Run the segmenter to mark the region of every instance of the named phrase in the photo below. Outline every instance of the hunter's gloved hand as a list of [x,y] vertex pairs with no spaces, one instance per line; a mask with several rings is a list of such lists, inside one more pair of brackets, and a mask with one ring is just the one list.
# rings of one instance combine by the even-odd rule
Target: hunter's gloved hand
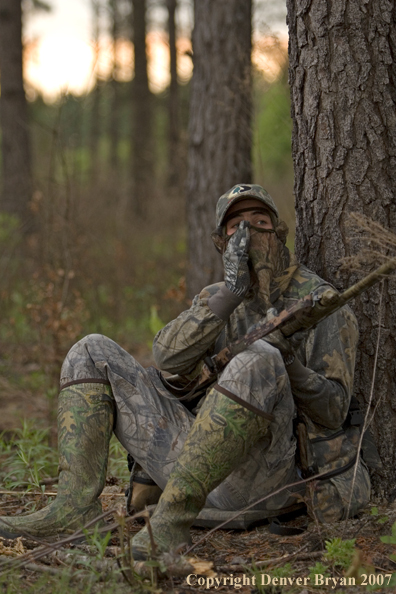
[[[282,355],[284,362],[286,366],[290,365],[294,361],[295,357],[294,350],[289,340],[282,334],[281,330],[277,329],[269,334],[263,338],[266,342],[270,344],[279,350]],[[268,321],[277,315],[276,309],[272,308],[267,311],[267,319]]]
[[[292,388],[296,388],[301,389],[306,383],[314,372],[303,365],[295,355],[295,350],[304,338],[304,331],[297,332],[289,338],[285,337],[281,330],[278,329],[262,339],[276,348],[281,352],[284,362],[285,367],[287,371]],[[269,320],[277,315],[275,308],[270,308],[267,312],[267,319]]]
[[250,234],[249,229],[250,223],[247,221],[241,221],[238,228],[229,241],[226,249],[223,255],[224,275],[225,285],[231,292],[240,297],[244,296],[248,290],[250,285],[250,273],[248,264],[250,241]]
[[270,344],[276,348],[280,351],[284,360],[286,366],[290,364],[294,361],[294,351],[288,339],[285,338],[280,330],[278,329],[263,338],[266,342]]

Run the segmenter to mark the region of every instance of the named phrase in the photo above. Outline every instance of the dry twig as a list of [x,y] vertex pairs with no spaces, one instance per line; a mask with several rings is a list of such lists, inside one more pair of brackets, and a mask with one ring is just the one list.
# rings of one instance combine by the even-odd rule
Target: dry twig
[[243,564],[227,565],[215,567],[218,572],[226,573],[233,572],[244,571],[248,568],[252,568],[253,566],[257,568],[266,567],[271,565],[277,565],[281,563],[285,563],[291,560],[308,560],[322,557],[325,551],[305,552],[301,551],[307,547],[305,546],[297,552],[269,559],[258,561],[253,564],[241,565]]
[[[0,573],[6,573],[16,568],[23,568],[28,562],[36,561],[73,542],[80,540],[86,536],[86,531],[99,521],[112,514],[117,513],[117,509],[111,509],[90,521],[83,527],[64,539],[54,542],[45,542],[39,539],[33,537],[27,533],[23,535],[43,546],[18,557],[17,559],[0,561]],[[119,526],[119,522],[114,522],[99,529],[99,534],[105,534],[111,532]],[[125,519],[125,524],[141,516],[140,512]]]

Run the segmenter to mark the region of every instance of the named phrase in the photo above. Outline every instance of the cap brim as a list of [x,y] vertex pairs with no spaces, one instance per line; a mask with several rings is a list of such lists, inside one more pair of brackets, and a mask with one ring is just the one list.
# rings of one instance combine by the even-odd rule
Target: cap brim
[[235,204],[250,198],[259,201],[268,212],[278,218],[278,215],[266,202],[255,195],[245,194],[241,196],[237,196],[229,201],[225,210],[224,210],[220,225],[222,225],[225,223],[229,209]]

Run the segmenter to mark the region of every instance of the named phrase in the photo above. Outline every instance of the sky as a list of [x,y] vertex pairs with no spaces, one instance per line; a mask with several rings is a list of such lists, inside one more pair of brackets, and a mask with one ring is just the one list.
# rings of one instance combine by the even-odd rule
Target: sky
[[[103,76],[108,76],[111,70],[112,52],[105,30],[102,37],[99,64],[95,55],[95,49],[91,39],[91,0],[47,0],[53,9],[50,13],[40,12],[29,14],[24,23],[24,40],[26,49],[25,64],[25,77],[30,85],[42,92],[47,101],[55,100],[61,93],[71,92],[80,94],[92,88],[94,81],[94,70],[96,65]],[[162,20],[165,14],[158,9],[151,18],[152,31],[149,37],[150,64],[149,69],[152,91],[160,91],[167,86],[169,81],[167,49],[165,35],[155,31],[155,25]],[[190,48],[187,39],[180,39],[180,77],[188,79],[191,69],[191,60],[184,52]],[[120,58],[125,67],[120,73],[121,80],[131,76],[132,47],[125,44],[120,47]],[[185,9],[179,16],[187,30],[191,24],[191,13]],[[27,87],[27,96],[34,100],[35,93]]]
[[51,13],[41,12],[29,17],[25,24],[25,32],[28,37],[54,35],[68,33],[78,38],[88,42],[90,37],[90,2],[86,0],[49,0],[53,9]]
[[[91,37],[91,0],[47,0],[54,9],[49,13],[42,12],[29,15],[24,21],[25,61],[25,77],[28,83],[27,88],[27,96],[34,100],[35,94],[33,88],[39,89],[47,101],[55,100],[61,93],[71,92],[81,94],[92,88],[95,79],[94,74],[95,66],[103,76],[108,76],[111,68],[111,49],[107,38],[103,36],[101,43],[101,51],[99,61],[95,57],[95,52]],[[152,91],[161,91],[169,83],[168,60],[166,38],[156,24],[164,20],[166,14],[158,8],[151,17],[151,33],[149,39],[149,73]],[[271,21],[271,29],[286,37],[284,0],[256,0],[255,23],[256,34],[264,35],[268,32],[267,21]],[[191,60],[184,52],[190,48],[188,39],[186,35],[179,40],[180,78],[188,79],[191,72]],[[130,79],[132,64],[132,48],[126,44],[120,48],[120,58],[124,66],[120,72],[120,79]],[[192,25],[191,8],[187,5],[178,15],[178,24],[188,32]],[[267,60],[262,58],[261,50],[256,52],[259,67],[265,69]]]
[[52,13],[42,12],[31,14],[24,20],[23,36],[26,49],[25,66],[25,78],[36,87],[40,89],[48,99],[54,98],[62,89],[77,92],[81,92],[87,85],[87,73],[92,63],[92,52],[90,40],[90,19],[89,3],[85,0],[51,0],[50,3],[53,8]]

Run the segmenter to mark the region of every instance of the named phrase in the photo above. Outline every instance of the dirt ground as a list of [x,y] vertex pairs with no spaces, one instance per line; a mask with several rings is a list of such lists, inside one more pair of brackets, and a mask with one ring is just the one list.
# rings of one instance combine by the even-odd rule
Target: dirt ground
[[[185,556],[189,559],[193,557],[198,558],[203,573],[193,561],[193,567],[184,577],[160,578],[156,591],[180,594],[208,591],[274,594],[288,593],[295,594],[342,592],[353,594],[372,591],[369,586],[359,585],[359,574],[364,582],[382,574],[385,579],[396,570],[396,563],[389,558],[395,551],[395,545],[383,544],[380,539],[381,534],[390,534],[392,525],[396,518],[396,507],[380,510],[380,516],[374,517],[368,513],[362,514],[360,518],[319,527],[304,516],[295,519],[286,525],[304,529],[301,534],[293,536],[279,536],[271,533],[267,524],[244,531],[219,530],[208,536],[208,529],[192,529],[192,538],[195,548]],[[79,554],[82,560],[91,550],[86,544],[64,545],[56,553],[49,548],[46,555],[35,559],[39,544],[22,538],[23,547],[18,558],[28,575],[38,575],[51,569],[54,573],[63,571],[68,556]],[[344,539],[356,538],[356,551],[349,569],[345,571],[336,565],[329,567],[327,585],[325,572],[319,579],[316,586],[310,569],[318,562],[326,563],[324,546],[326,541],[340,536]],[[28,498],[18,500],[13,494],[1,494],[0,499],[1,514],[22,512]],[[119,505],[122,500],[122,486],[113,485],[106,488],[102,498],[104,510]],[[120,552],[120,542],[116,532],[101,563],[103,568],[107,562],[114,565],[114,556]],[[15,541],[4,541],[0,546],[0,564],[2,557],[1,547],[15,548]],[[131,525],[128,532],[130,537],[142,527],[135,521]],[[280,575],[286,576],[288,586],[278,586]],[[395,588],[384,588],[374,590],[385,594],[395,592]],[[46,503],[41,496],[39,505]]]

